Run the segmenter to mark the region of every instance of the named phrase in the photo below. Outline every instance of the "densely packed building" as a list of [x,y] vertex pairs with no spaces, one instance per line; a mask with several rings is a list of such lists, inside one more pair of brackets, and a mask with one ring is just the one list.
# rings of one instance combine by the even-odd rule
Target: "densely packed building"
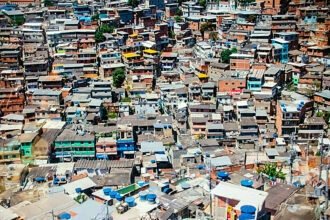
[[73,0],[0,0],[0,220],[29,219],[158,219],[241,219],[326,219],[330,217],[329,199],[330,133],[330,18],[328,1],[316,0],[252,0],[190,1],[168,0],[131,0],[125,1]]

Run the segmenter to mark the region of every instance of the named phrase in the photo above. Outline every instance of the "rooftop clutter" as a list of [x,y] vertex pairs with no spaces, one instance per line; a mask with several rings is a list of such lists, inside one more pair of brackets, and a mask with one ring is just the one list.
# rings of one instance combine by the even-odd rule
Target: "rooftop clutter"
[[237,1],[135,1],[70,1],[2,0],[0,11],[0,219],[186,219],[259,219],[263,218],[286,219],[325,219],[329,216],[328,198],[329,148],[329,87],[330,83],[328,34],[329,20],[327,1]]

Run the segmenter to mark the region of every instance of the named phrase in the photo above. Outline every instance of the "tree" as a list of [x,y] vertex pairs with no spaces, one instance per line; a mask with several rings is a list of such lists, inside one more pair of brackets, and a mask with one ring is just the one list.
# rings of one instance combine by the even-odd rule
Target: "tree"
[[92,16],[92,21],[97,21],[99,18],[99,13],[97,13]]
[[213,31],[215,29],[215,25],[210,22],[205,22],[207,23],[202,24],[200,28],[200,31],[204,39],[204,32],[207,31]]
[[198,140],[203,139],[205,138],[205,135],[203,134],[199,134],[198,136],[197,134],[197,139],[200,139]]
[[284,180],[286,175],[286,174],[282,172],[282,167],[280,168],[278,168],[277,163],[272,163],[274,164],[268,163],[266,163],[264,169],[258,168],[257,172],[260,173],[262,172],[263,173],[271,177],[272,178],[278,178]]
[[87,199],[87,198],[84,194],[80,194],[75,198],[74,199],[75,201],[81,204],[82,203],[86,201]]
[[108,118],[113,119],[117,118],[118,117],[117,114],[113,113],[109,114],[108,113]]
[[127,97],[125,97],[121,99],[121,102],[131,102],[131,98]]
[[96,31],[95,36],[95,42],[98,43],[104,42],[106,39],[104,35],[103,36],[103,32],[99,31]]
[[206,0],[199,0],[199,5],[203,7],[204,9],[206,6]]
[[99,29],[102,33],[112,33],[113,32],[115,27],[112,25],[102,24]]
[[230,55],[237,52],[237,50],[238,49],[234,48],[230,50],[228,49],[222,51],[220,57],[221,55],[221,59],[223,63],[229,63],[230,61]]
[[33,8],[34,7],[30,2],[27,7],[29,8]]
[[323,117],[326,123],[328,124],[330,119],[330,112],[317,112],[316,115],[316,117]]
[[113,75],[113,85],[118,88],[121,87],[125,79],[125,73],[123,69],[122,68],[118,68],[114,70]]
[[176,22],[181,22],[182,20],[183,19],[179,16],[175,16],[174,18]]
[[215,41],[219,39],[218,36],[217,32],[211,32],[209,36],[211,40]]
[[139,4],[138,0],[128,0],[127,5],[132,6],[134,8],[138,6]]
[[182,10],[180,9],[178,9],[176,15],[178,16],[182,16],[183,14]]
[[175,33],[173,31],[169,31],[169,38],[175,38]]

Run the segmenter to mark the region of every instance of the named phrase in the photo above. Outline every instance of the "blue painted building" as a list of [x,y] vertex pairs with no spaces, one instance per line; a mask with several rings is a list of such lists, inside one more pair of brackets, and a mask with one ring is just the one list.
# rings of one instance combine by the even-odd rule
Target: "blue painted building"
[[118,125],[117,134],[117,141],[116,139],[117,146],[117,151],[120,157],[123,158],[134,158],[135,146],[135,144],[133,134],[133,129],[131,125],[129,124],[127,124],[122,125]]
[[91,14],[90,9],[88,5],[76,5],[73,7],[74,11],[74,15],[77,16],[89,16]]
[[133,21],[133,13],[131,9],[119,8],[121,9],[117,9],[117,12],[120,17],[120,19],[123,23],[127,24],[125,23],[132,23]]
[[278,61],[280,61],[282,63],[287,63],[288,61],[288,56],[289,46],[290,42],[280,38],[274,38],[276,39],[272,39],[272,44],[273,44],[275,48],[274,52],[274,56],[275,62]]
[[248,76],[247,85],[247,89],[255,91],[261,91],[261,88],[264,83],[264,74],[265,70],[261,69],[251,69],[251,71]]

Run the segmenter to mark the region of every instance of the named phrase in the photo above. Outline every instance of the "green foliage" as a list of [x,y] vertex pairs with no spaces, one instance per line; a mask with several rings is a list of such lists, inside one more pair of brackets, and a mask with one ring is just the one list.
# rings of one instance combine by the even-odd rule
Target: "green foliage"
[[175,33],[172,31],[170,31],[169,34],[169,38],[175,38]]
[[330,118],[330,112],[317,112],[316,115],[318,117],[323,117],[326,123],[328,124],[330,121],[329,122]]
[[286,174],[282,172],[282,167],[280,168],[279,169],[276,163],[270,164],[272,163],[266,163],[264,169],[258,168],[257,172],[260,173],[262,172],[267,175],[273,178],[278,178],[284,180],[286,175]]
[[207,31],[214,31],[215,29],[215,25],[210,22],[205,22],[207,23],[202,24],[200,28],[200,31],[204,39],[204,32]]
[[44,0],[43,3],[45,7],[53,6],[53,5],[52,1],[48,0]]
[[97,13],[92,16],[92,21],[97,21],[99,18],[99,13]]
[[198,137],[196,138],[200,139],[204,139],[205,135],[204,134],[200,134],[196,136]]
[[114,31],[115,27],[111,25],[103,24],[102,24],[99,29],[100,30],[96,31],[95,35],[95,39],[96,43],[104,42],[106,39],[104,35],[102,34],[105,33],[112,33]]
[[30,2],[27,7],[29,8],[33,8],[34,7]]
[[112,33],[113,32],[115,27],[112,25],[103,24],[101,25],[99,30],[103,33]]
[[238,49],[234,48],[230,50],[229,49],[223,50],[221,53],[221,59],[223,63],[229,63],[230,61],[230,55],[237,52],[237,50]]
[[206,0],[199,0],[199,5],[205,8],[206,6]]
[[123,98],[122,97],[121,102],[131,102],[131,98],[127,97]]
[[178,16],[182,16],[183,14],[182,10],[180,9],[178,9],[176,15]]
[[138,6],[139,4],[138,0],[128,0],[127,5],[132,6],[134,8]]
[[295,84],[292,84],[290,85],[286,88],[290,91],[294,91],[295,90],[294,85]]
[[110,115],[109,113],[108,118],[113,119],[117,118],[118,117],[117,114],[113,113],[111,114]]
[[80,204],[81,204],[87,200],[87,199],[86,195],[82,194],[80,194],[75,198],[73,199]]
[[118,68],[114,70],[113,75],[113,85],[118,88],[121,87],[125,79],[125,73],[123,69],[122,68]]
[[219,39],[218,36],[217,32],[211,32],[210,35],[210,39],[214,41],[218,40]]
[[103,36],[103,32],[99,31],[96,31],[95,36],[95,42],[98,43],[104,42],[106,39],[104,35]]
[[314,155],[317,156],[321,156],[321,154],[322,153],[318,152]]
[[175,16],[174,18],[176,22],[181,22],[182,20],[183,19],[179,16]]

